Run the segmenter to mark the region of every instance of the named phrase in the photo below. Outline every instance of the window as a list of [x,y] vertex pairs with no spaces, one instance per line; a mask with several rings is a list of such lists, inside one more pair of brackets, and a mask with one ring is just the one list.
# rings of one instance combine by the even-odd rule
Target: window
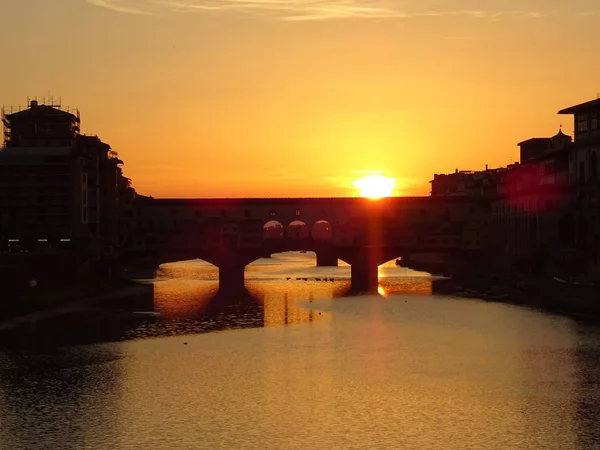
[[580,184],[585,182],[585,164],[582,160],[582,162],[579,162],[579,171],[578,176]]
[[577,116],[577,131],[580,132],[587,132],[588,128],[588,116],[584,114]]
[[272,209],[270,212],[270,216],[274,216],[276,215],[276,211]]
[[300,216],[301,214],[301,213],[300,209],[296,209],[295,214],[296,216]]
[[594,150],[591,154],[590,159],[590,180],[593,181],[597,181],[598,175],[598,163],[597,154]]

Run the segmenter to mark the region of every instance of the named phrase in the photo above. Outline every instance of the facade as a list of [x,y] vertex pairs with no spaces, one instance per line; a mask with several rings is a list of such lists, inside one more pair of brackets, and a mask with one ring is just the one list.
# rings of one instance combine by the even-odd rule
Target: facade
[[569,181],[572,191],[572,202],[569,214],[564,217],[563,228],[570,232],[571,242],[581,256],[584,274],[589,278],[600,279],[600,181],[598,156],[600,152],[600,98],[563,109],[558,114],[573,115],[575,135],[574,143],[569,154]]
[[448,174],[435,174],[434,179],[430,181],[431,185],[431,196],[459,196],[486,197],[484,198],[494,197],[497,193],[498,182],[504,169],[490,169],[486,166],[485,170],[481,171],[459,171],[457,168],[454,173]]
[[0,251],[6,253],[30,253],[77,252],[94,257],[114,254],[119,247],[120,235],[119,224],[124,202],[128,201],[132,191],[123,175],[120,167],[122,163],[110,148],[97,137],[80,135],[80,113],[64,110],[57,106],[40,105],[34,99],[27,108],[18,110],[3,110],[3,121],[5,129],[4,147],[0,151]]
[[493,249],[507,265],[516,265],[527,270],[561,272],[560,267],[555,267],[560,255],[552,256],[565,239],[559,232],[559,224],[570,205],[570,192],[568,170],[568,158],[572,143],[570,137],[560,131],[552,138],[533,138],[519,143],[521,160],[518,164],[510,165],[502,171],[498,186],[498,196],[490,198],[492,214]]
[[574,256],[578,254],[569,247],[570,235],[565,225],[565,217],[571,207],[571,178],[569,170],[569,158],[574,146],[571,138],[560,130],[555,136],[547,138],[532,138],[519,143],[520,161],[509,166],[475,172],[457,170],[454,174],[442,175],[436,174],[432,182],[432,196],[465,196],[482,198],[489,202],[491,213],[489,246],[501,268],[518,267],[524,270],[564,272],[564,266],[575,269]]

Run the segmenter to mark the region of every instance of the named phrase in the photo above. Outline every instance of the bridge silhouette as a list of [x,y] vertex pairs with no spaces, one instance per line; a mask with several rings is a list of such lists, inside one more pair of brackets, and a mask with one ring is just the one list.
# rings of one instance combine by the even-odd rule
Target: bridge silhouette
[[[131,219],[128,224],[125,256],[130,260],[154,269],[163,263],[200,258],[218,267],[220,287],[243,289],[245,267],[255,260],[275,253],[304,250],[317,253],[317,265],[337,265],[338,258],[351,266],[352,289],[364,291],[377,290],[378,266],[392,259],[400,257],[404,266],[419,269],[435,268],[439,272],[450,273],[479,266],[485,255],[484,249],[487,239],[486,217],[488,205],[480,200],[461,197],[450,198],[428,197],[391,197],[375,201],[363,198],[219,199],[161,199],[143,198],[135,202]],[[419,262],[414,256],[426,253],[444,256],[436,264]]]

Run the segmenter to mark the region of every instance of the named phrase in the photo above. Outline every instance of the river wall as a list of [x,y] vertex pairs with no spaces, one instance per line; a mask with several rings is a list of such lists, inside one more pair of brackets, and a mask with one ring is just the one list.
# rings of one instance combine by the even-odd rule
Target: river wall
[[552,260],[543,260],[517,261],[505,255],[489,254],[487,258],[468,264],[455,264],[451,261],[442,262],[424,261],[409,261],[408,268],[447,276],[451,279],[436,283],[436,293],[511,303],[568,314],[600,318],[600,284],[568,276],[564,279],[556,275],[564,272],[557,272],[555,264],[551,264]]
[[132,282],[125,278],[113,260],[89,260],[69,254],[61,255],[21,255],[3,255],[0,259],[0,320],[27,313],[56,306],[65,303],[92,296],[105,294],[127,285]]
[[600,319],[600,286],[592,284],[579,284],[546,276],[523,275],[516,273],[503,273],[502,275],[494,274],[471,276],[459,276],[437,283],[436,294],[447,295],[454,295],[469,298],[474,298],[494,302],[502,302],[521,305],[571,315],[583,316],[595,319]]

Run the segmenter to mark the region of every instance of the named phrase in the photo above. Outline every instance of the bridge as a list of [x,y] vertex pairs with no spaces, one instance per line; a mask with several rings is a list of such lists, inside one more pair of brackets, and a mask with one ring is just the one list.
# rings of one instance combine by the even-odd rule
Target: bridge
[[484,256],[488,238],[487,231],[488,204],[481,200],[462,197],[395,197],[373,200],[362,198],[286,198],[214,199],[156,199],[143,197],[135,201],[131,216],[125,225],[126,255],[131,259],[144,260],[155,268],[163,263],[200,258],[218,267],[220,286],[244,287],[244,267],[257,259],[281,252],[299,250],[315,251],[318,265],[337,265],[338,258],[351,266],[352,288],[358,290],[372,290],[377,288],[377,267],[391,259],[402,258],[402,266],[419,266],[415,255],[426,253],[444,254],[443,265],[445,272],[456,270],[459,264],[477,265]]

